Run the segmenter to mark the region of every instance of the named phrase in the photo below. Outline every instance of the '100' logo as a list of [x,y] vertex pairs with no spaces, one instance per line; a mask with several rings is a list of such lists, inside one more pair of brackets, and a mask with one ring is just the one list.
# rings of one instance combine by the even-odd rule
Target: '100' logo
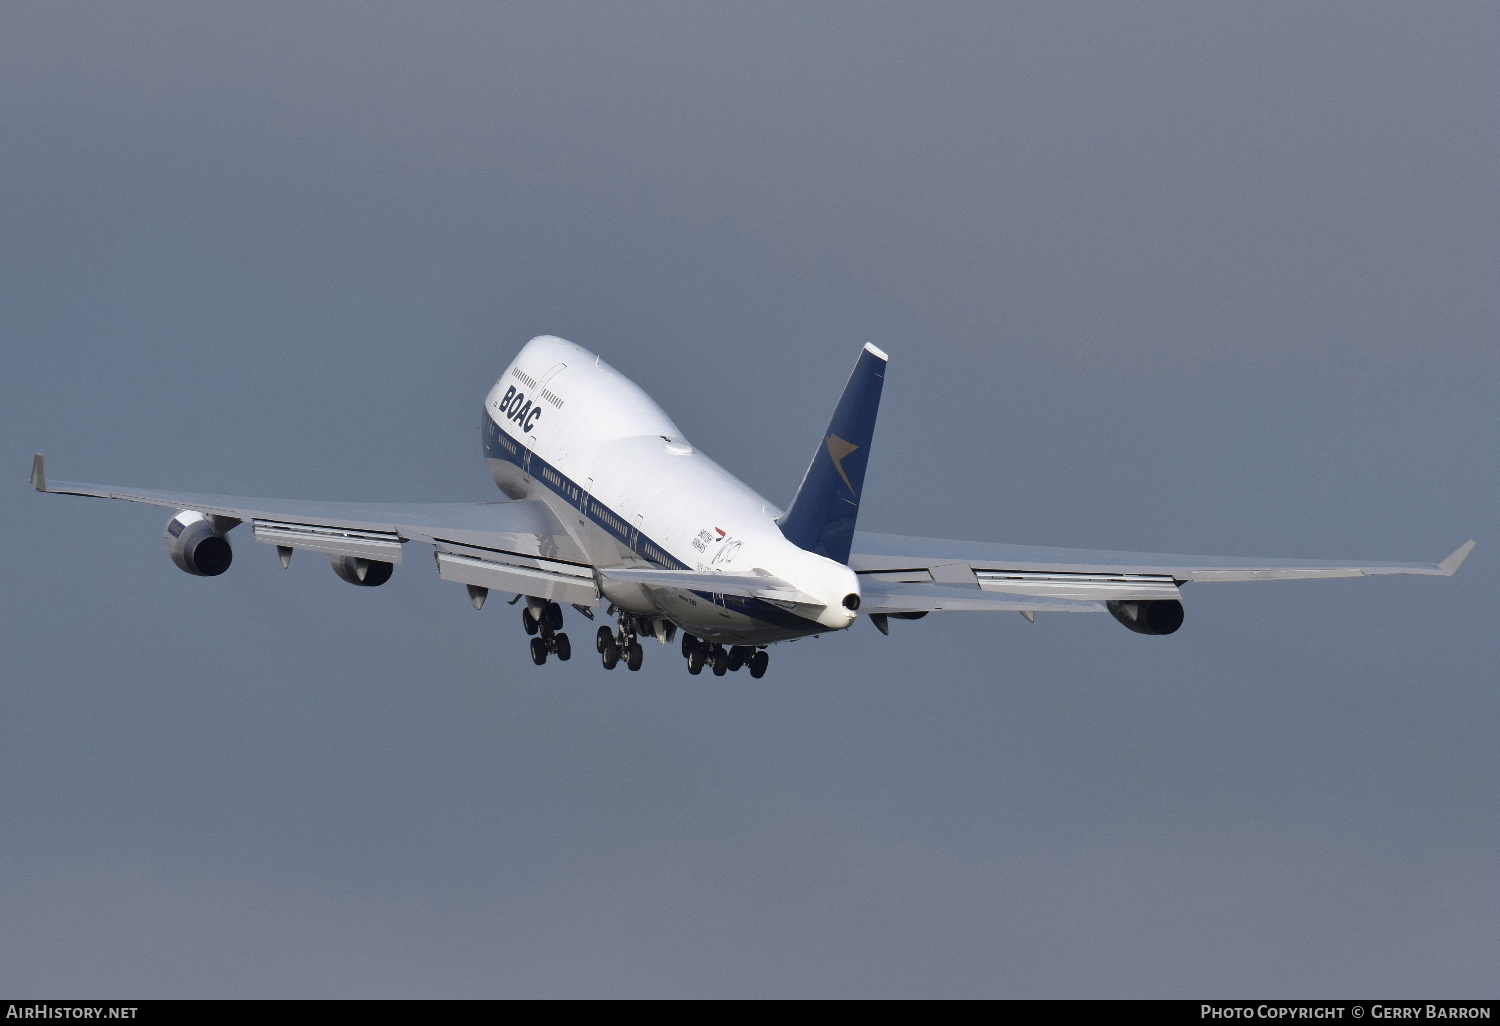
[[540,406],[534,406],[524,393],[518,392],[515,386],[510,386],[502,400],[497,404],[499,411],[505,414],[509,420],[516,422],[527,434],[532,431],[535,423],[542,413]]

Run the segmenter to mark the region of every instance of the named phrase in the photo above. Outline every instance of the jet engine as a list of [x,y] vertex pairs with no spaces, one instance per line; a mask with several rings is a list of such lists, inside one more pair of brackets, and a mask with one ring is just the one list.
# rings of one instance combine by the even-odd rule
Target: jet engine
[[221,518],[211,517],[197,511],[184,510],[177,513],[166,526],[164,540],[171,559],[182,570],[195,576],[216,576],[225,572],[232,563],[232,548],[222,535],[239,521],[230,521],[226,526]]
[[1168,635],[1178,630],[1184,621],[1184,610],[1179,600],[1150,600],[1146,601],[1110,601],[1106,603],[1109,612],[1125,627],[1137,633],[1147,635]]
[[393,563],[344,555],[330,554],[330,562],[335,573],[342,579],[357,586],[370,587],[382,585],[389,580],[393,572]]

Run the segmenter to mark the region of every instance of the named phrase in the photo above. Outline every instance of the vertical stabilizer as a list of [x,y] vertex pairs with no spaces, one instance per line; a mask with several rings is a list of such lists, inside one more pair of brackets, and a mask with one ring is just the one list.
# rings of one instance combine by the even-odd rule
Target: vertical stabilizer
[[861,353],[824,436],[789,507],[778,522],[783,534],[798,546],[844,564],[848,561],[888,357],[877,348],[867,344]]

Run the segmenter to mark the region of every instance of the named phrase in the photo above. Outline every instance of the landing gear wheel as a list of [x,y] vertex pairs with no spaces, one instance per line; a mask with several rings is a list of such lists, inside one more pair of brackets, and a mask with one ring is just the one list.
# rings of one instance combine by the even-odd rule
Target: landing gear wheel
[[596,650],[602,654],[606,646],[610,644],[613,640],[613,633],[608,626],[600,626],[596,634]]
[[557,657],[560,661],[567,661],[570,659],[571,651],[570,641],[567,634],[560,633],[555,636],[555,640],[554,650]]
[[701,648],[695,647],[687,654],[687,664],[688,672],[692,675],[696,675],[700,674],[704,666],[704,653]]
[[533,662],[537,665],[542,665],[546,662],[547,656],[547,649],[545,644],[541,638],[537,637],[532,639],[530,643],[530,649]]
[[735,672],[739,671],[746,662],[750,654],[748,650],[741,646],[734,646],[729,650],[728,657],[728,671]]
[[563,626],[563,615],[559,604],[555,602],[549,602],[544,613],[547,625],[554,631],[560,631]]
[[537,635],[540,625],[529,607],[523,607],[521,611],[523,623],[523,627],[527,635]]
[[711,660],[712,669],[715,676],[723,676],[728,672],[729,656],[721,649],[716,649],[712,655]]
[[643,653],[642,646],[637,642],[632,642],[626,654],[626,660],[628,668],[632,671],[638,671],[641,667],[643,663]]
[[693,635],[684,632],[681,641],[681,651],[684,658],[688,658],[694,650],[701,647],[701,643]]
[[601,651],[601,658],[603,667],[607,670],[612,670],[618,664],[620,657],[620,650],[611,637],[611,639]]
[[763,677],[768,667],[769,659],[768,654],[764,651],[756,651],[749,661],[749,665],[751,676],[756,679]]

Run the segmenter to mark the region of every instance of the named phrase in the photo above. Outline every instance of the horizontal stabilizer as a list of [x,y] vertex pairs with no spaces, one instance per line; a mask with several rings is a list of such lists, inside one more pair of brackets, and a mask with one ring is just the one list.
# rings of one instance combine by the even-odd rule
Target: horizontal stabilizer
[[698,571],[626,568],[598,569],[597,574],[605,580],[644,585],[649,587],[672,588],[704,593],[731,595],[761,599],[780,604],[823,606],[822,602],[785,581],[769,575],[743,575]]
[[1108,609],[1103,602],[1052,598],[1037,598],[987,592],[975,587],[935,584],[888,583],[877,581],[861,581],[863,594],[860,611],[868,615],[919,612],[952,611],[1083,612],[1104,612]]

